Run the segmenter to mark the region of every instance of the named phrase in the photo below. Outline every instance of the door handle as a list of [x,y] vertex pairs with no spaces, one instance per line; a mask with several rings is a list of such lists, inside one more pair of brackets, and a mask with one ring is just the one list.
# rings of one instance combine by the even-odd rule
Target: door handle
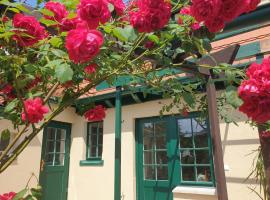
[[45,162],[42,158],[40,165],[40,171],[42,172],[44,169]]

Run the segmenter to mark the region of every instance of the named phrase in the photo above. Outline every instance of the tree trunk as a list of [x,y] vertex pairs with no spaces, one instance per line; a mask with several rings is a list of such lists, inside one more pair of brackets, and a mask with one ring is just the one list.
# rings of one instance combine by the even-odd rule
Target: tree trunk
[[261,136],[261,132],[265,130],[265,128],[264,126],[260,126],[258,127],[260,140],[262,154],[264,166],[266,179],[267,187],[267,199],[270,199],[270,166],[270,138],[268,137],[263,137]]

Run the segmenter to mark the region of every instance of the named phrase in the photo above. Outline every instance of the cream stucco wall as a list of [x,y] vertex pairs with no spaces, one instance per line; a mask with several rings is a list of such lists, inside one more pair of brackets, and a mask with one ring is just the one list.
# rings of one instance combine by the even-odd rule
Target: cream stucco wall
[[[72,136],[70,158],[70,166],[68,196],[68,200],[113,200],[114,184],[114,109],[108,109],[106,118],[104,122],[103,156],[104,166],[80,166],[79,161],[85,159],[85,149],[86,121],[81,117],[75,114],[73,109],[69,109],[59,116],[56,120],[72,123]],[[239,198],[247,200],[255,200],[260,199],[253,193],[246,187],[255,180],[244,182],[250,171],[253,157],[247,155],[258,147],[258,138],[256,132],[249,125],[244,123],[245,117],[236,112],[235,113],[239,118],[239,126],[232,125],[221,122],[221,130],[223,142],[225,165],[230,169],[226,173],[229,197],[230,200],[238,200]],[[165,103],[170,100],[161,100],[127,106],[123,106],[122,119],[123,117],[122,128],[122,194],[124,200],[135,200],[136,194],[135,143],[135,119],[144,117],[159,116],[160,102]],[[40,154],[42,141],[42,133],[38,136],[10,168],[2,174],[0,174],[0,193],[13,190],[17,191],[23,187],[32,172],[38,175],[39,171]],[[174,194],[174,200],[212,200],[217,199],[216,196],[179,194]],[[7,122],[2,120],[0,123],[0,130],[10,126]]]

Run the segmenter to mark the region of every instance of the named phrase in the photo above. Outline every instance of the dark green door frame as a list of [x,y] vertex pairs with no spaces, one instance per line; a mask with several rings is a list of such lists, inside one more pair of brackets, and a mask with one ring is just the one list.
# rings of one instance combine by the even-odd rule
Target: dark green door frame
[[115,106],[115,158],[114,177],[114,200],[121,200],[121,122],[122,109],[121,100],[121,92],[122,88],[119,86],[117,87],[116,87]]

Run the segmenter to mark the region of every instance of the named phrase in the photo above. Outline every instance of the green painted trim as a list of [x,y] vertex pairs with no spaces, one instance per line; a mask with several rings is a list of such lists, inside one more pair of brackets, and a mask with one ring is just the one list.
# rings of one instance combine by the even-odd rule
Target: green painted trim
[[122,90],[121,87],[116,87],[115,100],[115,153],[114,180],[114,200],[121,200],[121,132],[122,118],[121,91]]
[[81,165],[79,166],[103,166],[104,164],[104,160],[81,160],[79,164]]
[[253,11],[253,12],[242,15],[230,23],[226,25],[224,31],[216,36],[215,41],[228,38],[233,36],[251,31],[256,29],[261,28],[267,25],[269,25],[270,17],[269,13],[270,11],[270,4],[266,4]]

